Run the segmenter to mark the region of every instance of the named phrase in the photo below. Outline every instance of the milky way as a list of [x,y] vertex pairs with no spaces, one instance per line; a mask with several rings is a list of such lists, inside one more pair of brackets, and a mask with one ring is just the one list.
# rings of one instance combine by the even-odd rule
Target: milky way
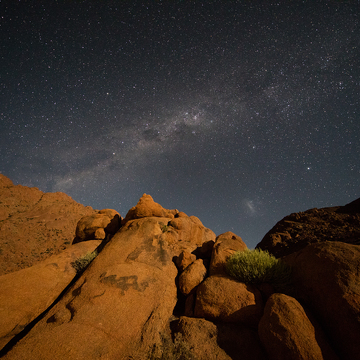
[[358,2],[270,2],[258,3],[235,1],[160,1],[156,2],[116,1],[99,1],[32,3],[20,1],[2,5],[1,73],[1,172],[18,184],[37,187],[44,191],[64,191],[77,201],[95,208],[114,208],[124,215],[145,192],[166,208],[175,208],[197,217],[217,234],[230,230],[241,236],[249,247],[254,247],[271,227],[285,215],[311,208],[346,204],[360,196],[360,124],[359,113],[360,38]]

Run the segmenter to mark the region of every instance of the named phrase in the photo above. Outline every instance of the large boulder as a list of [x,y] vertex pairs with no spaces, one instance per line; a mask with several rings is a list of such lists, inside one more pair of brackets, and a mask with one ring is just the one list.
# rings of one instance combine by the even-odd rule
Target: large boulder
[[72,246],[77,222],[84,216],[94,214],[95,210],[75,202],[71,197],[61,192],[53,193],[45,193],[34,187],[29,187],[13,184],[9,179],[0,173],[0,276],[5,274],[32,266]]
[[202,223],[197,217],[193,216],[183,216],[179,217],[175,215],[175,218],[171,220],[168,224],[169,230],[176,233],[176,241],[186,239],[192,239],[192,242],[198,246],[203,246],[201,245],[210,241],[214,241],[216,237],[215,233],[211,230],[205,227]]
[[333,346],[342,359],[355,359],[359,357],[360,351],[360,254],[360,246],[339,242],[325,242],[309,245],[298,252],[283,258],[293,269],[293,280],[297,298],[306,304],[318,318],[321,325],[328,335]]
[[238,359],[257,360],[267,360],[266,354],[260,341],[256,330],[238,324],[220,323],[213,323],[207,320],[182,316],[174,325],[175,338],[178,334],[182,335],[179,338],[185,348],[189,349],[190,354],[193,354],[195,359],[200,360]]
[[241,238],[235,234],[231,232],[226,232],[216,237],[215,243],[213,247],[211,258],[210,267],[209,271],[210,275],[226,275],[226,262],[228,257],[237,251],[242,251],[247,249],[246,245]]
[[181,317],[177,323],[175,328],[176,334],[181,334],[180,341],[184,342],[183,346],[188,348],[189,354],[193,354],[195,360],[231,360],[231,358],[218,344],[217,340],[218,334],[218,330],[215,324],[204,319],[198,319],[187,317]]
[[122,218],[118,212],[112,209],[103,209],[94,214],[88,215],[81,218],[77,224],[76,231],[76,236],[73,243],[90,240],[104,240],[108,234],[113,235],[120,229],[121,223]]
[[339,241],[354,244],[360,244],[360,198],[344,206],[310,209],[304,212],[294,213],[287,216],[280,221],[268,232],[256,247],[268,251],[277,257],[282,257],[300,250],[313,243],[319,243],[325,241]]
[[48,308],[70,283],[76,274],[76,272],[71,263],[90,252],[94,251],[99,245],[101,241],[90,241],[85,243],[74,245],[57,255],[54,255],[43,261],[31,267],[0,276],[0,350],[13,337],[23,330],[28,324]]
[[196,255],[193,254],[188,251],[185,250],[180,253],[180,255],[175,259],[175,263],[178,268],[180,272],[184,271],[187,267],[195,261],[196,261]]
[[177,212],[179,211],[175,210],[168,210],[164,208],[159,204],[155,202],[151,196],[147,194],[143,194],[143,195],[139,200],[136,206],[131,208],[128,212],[125,217],[122,221],[123,224],[127,223],[130,220],[142,218],[147,217],[162,217],[172,219]]
[[183,271],[179,277],[179,289],[184,295],[188,295],[191,291],[203,281],[206,275],[207,270],[202,259],[198,259],[190,265]]
[[317,341],[315,328],[307,316],[303,308],[297,300],[289,296],[283,294],[275,293],[268,299],[264,310],[264,314],[260,321],[258,329],[260,338],[267,351],[270,360],[294,360],[312,359],[314,360],[329,359],[336,360],[335,353],[330,357],[324,357],[323,352]]
[[196,293],[196,299],[194,312],[194,316],[207,319],[212,321],[235,322],[245,324],[256,327],[262,315],[263,307],[261,293],[253,286],[244,284],[232,279],[221,276],[210,276],[198,286]]

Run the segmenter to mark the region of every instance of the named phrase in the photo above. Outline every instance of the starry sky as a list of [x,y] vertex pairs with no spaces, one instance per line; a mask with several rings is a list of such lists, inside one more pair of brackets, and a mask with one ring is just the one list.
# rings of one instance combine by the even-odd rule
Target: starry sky
[[360,197],[360,6],[358,1],[134,1],[9,1],[0,1],[1,52],[0,73],[0,171],[16,184],[35,186],[46,192],[63,191],[80,203],[97,209],[112,208],[124,215],[145,192],[167,209],[177,209],[196,216],[217,235],[230,230],[243,238],[248,247],[253,248],[276,223],[288,214],[316,207],[343,205]]

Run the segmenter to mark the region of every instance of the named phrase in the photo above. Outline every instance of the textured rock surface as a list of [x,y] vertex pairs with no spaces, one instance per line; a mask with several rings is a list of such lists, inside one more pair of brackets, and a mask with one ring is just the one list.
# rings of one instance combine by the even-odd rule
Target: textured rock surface
[[215,240],[216,236],[213,231],[203,226],[202,222],[198,218],[194,216],[184,217],[185,216],[179,217],[175,216],[175,218],[168,223],[170,230],[176,232],[177,236],[176,240],[190,239],[191,237],[193,243],[199,246],[208,241]]
[[191,291],[203,281],[206,275],[207,270],[202,259],[198,259],[193,263],[186,268],[179,278],[179,289],[184,295],[188,295]]
[[[155,217],[149,217],[128,221],[115,235],[80,278],[67,293],[35,327],[6,355],[5,359],[19,358],[36,359],[45,359],[44,354],[52,353],[52,359],[84,358],[89,359],[110,358],[125,358],[144,359],[154,344],[161,342],[160,334],[166,331],[177,300],[177,290],[175,281],[178,271],[172,260],[174,256],[178,256],[182,249],[175,244],[168,244],[164,238],[162,227],[167,218]],[[183,243],[191,243],[192,239],[183,239]]]
[[299,360],[308,359],[319,360],[323,359],[322,352],[315,338],[315,330],[302,307],[297,300],[287,295],[275,293],[268,300],[265,306],[264,313],[258,328],[260,338],[271,360]]
[[183,339],[188,345],[190,350],[194,355],[197,360],[231,360],[231,357],[221,348],[219,346],[217,342],[218,331],[216,325],[211,322],[204,319],[198,319],[186,317],[181,317],[178,322],[176,328],[176,332],[181,334]]
[[121,225],[121,215],[116,211],[112,209],[103,209],[94,214],[85,216],[81,218],[77,224],[76,231],[76,237],[73,242],[74,243],[90,240],[101,240],[105,239],[107,234],[114,235],[119,229]]
[[86,254],[95,250],[101,241],[90,241],[88,242],[74,245],[57,255],[54,255],[43,261],[31,267],[0,276],[0,349],[14,336],[18,333],[35,318],[47,309],[73,279],[76,274],[76,272],[70,263]]
[[360,245],[360,199],[358,199],[344,206],[316,209],[311,209],[304,212],[294,213],[286,217],[277,223],[264,237],[257,247],[268,251],[278,257],[286,256],[303,248],[312,243],[317,243],[325,241],[338,241]]
[[139,200],[136,206],[132,207],[128,212],[125,217],[125,219],[121,222],[124,224],[130,220],[142,218],[147,217],[166,217],[170,219],[174,218],[174,215],[179,212],[176,210],[169,210],[165,209],[159,204],[155,202],[151,196],[147,194],[143,194],[143,195]]
[[239,236],[231,232],[227,232],[218,236],[213,247],[211,258],[210,267],[209,271],[210,275],[226,275],[225,265],[228,257],[237,251],[241,251],[247,249],[246,245]]
[[295,296],[306,304],[317,317],[321,325],[328,335],[333,346],[342,359],[356,359],[360,353],[360,306],[360,246],[337,242],[324,242],[310,245],[298,252],[286,257],[285,261],[293,267],[294,286],[296,290]]
[[235,280],[229,278],[218,276],[211,276],[198,286],[196,294],[196,300],[194,313],[195,317],[204,318],[210,320],[229,322],[237,322],[246,324],[256,327],[262,315],[263,308],[261,294],[255,287],[241,283]]
[[75,235],[76,224],[82,216],[94,214],[95,210],[90,207],[86,207],[76,202],[64,193],[44,193],[36,188],[31,188],[19,185],[14,186],[10,179],[0,173],[0,275],[26,268],[44,260],[50,256],[70,247]]
[[193,254],[188,251],[182,251],[179,256],[178,256],[175,260],[176,265],[181,273],[185,269],[196,260],[196,255]]

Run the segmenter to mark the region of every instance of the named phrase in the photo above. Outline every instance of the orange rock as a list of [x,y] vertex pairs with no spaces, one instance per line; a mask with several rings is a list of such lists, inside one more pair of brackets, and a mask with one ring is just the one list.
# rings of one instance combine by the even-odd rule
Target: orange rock
[[147,217],[167,217],[170,219],[174,218],[174,211],[165,209],[159,204],[155,202],[151,196],[146,194],[143,195],[139,200],[136,206],[131,208],[126,215],[124,220],[121,222],[124,224],[130,220],[142,218]]
[[263,316],[260,321],[258,329],[260,338],[267,351],[270,360],[301,360],[306,359],[323,360],[322,352],[316,340],[314,327],[311,323],[302,307],[297,300],[289,296],[282,294],[276,293],[270,296],[266,303]]
[[237,251],[241,251],[247,249],[246,245],[239,236],[231,232],[226,232],[216,237],[215,243],[213,247],[210,265],[209,271],[210,275],[227,275],[225,268],[226,261],[228,257]]
[[0,174],[0,218],[1,222],[0,227],[0,275],[2,275],[28,267],[32,266],[46,259],[50,256],[59,253],[65,249],[70,247],[75,235],[76,224],[82,216],[96,213],[91,207],[86,207],[76,202],[64,193],[45,193],[34,187],[32,188],[13,184],[10,179]]
[[44,359],[50,354],[53,359],[125,359],[134,358],[147,359],[146,355],[154,344],[161,341],[160,335],[167,327],[177,300],[177,292],[175,281],[177,269],[172,260],[174,255],[169,245],[161,240],[161,224],[165,222],[166,218],[149,217],[129,221],[119,230],[78,280],[41,321],[6,355],[3,359],[22,359],[33,360]]
[[179,278],[179,289],[184,295],[188,295],[191,291],[203,281],[206,275],[207,270],[202,259],[198,259],[186,268],[181,274]]
[[189,352],[194,355],[197,360],[208,360],[212,359],[221,360],[231,360],[231,357],[227,355],[225,351],[219,347],[217,341],[218,331],[216,325],[211,322],[204,319],[196,319],[188,317],[181,317],[176,326],[176,333],[180,334],[182,335],[181,340],[185,342],[189,348]]
[[31,267],[7,274],[0,277],[0,349],[14,336],[24,329],[30,322],[47,309],[73,279],[76,274],[75,270],[71,265],[72,262],[86,254],[95,250],[101,241],[90,241],[86,243],[74,245],[57,255],[53,255],[44,261],[37,264]]
[[200,246],[205,242],[215,239],[216,235],[213,231],[205,227],[202,223],[197,217],[193,216],[187,217],[184,216],[180,217],[176,217],[168,223],[169,227],[173,228],[178,234],[178,240],[185,239],[191,239],[192,243],[198,245],[196,246]]
[[85,216],[81,218],[77,224],[76,231],[76,237],[73,243],[78,243],[78,242],[96,239],[97,240],[101,240],[105,239],[107,234],[115,234],[119,229],[121,225],[121,218],[120,214],[116,211],[111,209],[104,209],[95,214]]
[[198,286],[196,293],[196,300],[194,312],[194,316],[207,319],[228,322],[237,322],[247,324],[251,326],[256,326],[262,315],[263,307],[261,293],[253,286],[244,284],[232,279],[220,276],[211,276]]
[[181,272],[185,269],[196,260],[196,256],[188,251],[182,251],[178,257],[176,258],[175,262],[180,272]]

